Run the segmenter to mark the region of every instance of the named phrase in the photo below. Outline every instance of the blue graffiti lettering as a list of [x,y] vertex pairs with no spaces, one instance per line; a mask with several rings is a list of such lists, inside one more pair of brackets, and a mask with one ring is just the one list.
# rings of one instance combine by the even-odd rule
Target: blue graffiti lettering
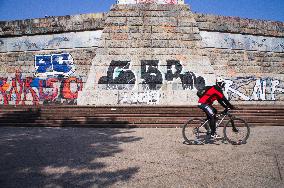
[[75,67],[73,63],[73,59],[71,55],[67,53],[62,53],[62,54],[42,55],[36,55],[35,58],[35,76],[39,77],[60,76],[68,77],[74,73],[75,71]]

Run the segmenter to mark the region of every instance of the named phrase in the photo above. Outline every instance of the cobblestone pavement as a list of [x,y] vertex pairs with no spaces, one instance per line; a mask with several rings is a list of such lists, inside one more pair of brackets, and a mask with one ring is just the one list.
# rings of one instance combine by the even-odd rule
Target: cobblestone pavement
[[0,187],[47,187],[132,187],[184,187],[188,188],[197,187],[284,187],[284,127],[255,127],[251,129],[251,136],[246,145],[235,146],[219,142],[198,146],[184,145],[180,128],[165,129],[161,128],[127,129],[103,129],[81,128],[23,128],[1,127],[0,132]]

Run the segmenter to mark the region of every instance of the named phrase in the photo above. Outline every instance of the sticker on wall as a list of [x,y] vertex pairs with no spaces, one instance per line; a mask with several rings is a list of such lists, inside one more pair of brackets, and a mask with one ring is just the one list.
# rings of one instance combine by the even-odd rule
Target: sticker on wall
[[35,58],[35,76],[40,78],[53,77],[68,77],[75,73],[75,68],[72,56],[68,53],[64,53],[60,54],[42,55],[36,55]]

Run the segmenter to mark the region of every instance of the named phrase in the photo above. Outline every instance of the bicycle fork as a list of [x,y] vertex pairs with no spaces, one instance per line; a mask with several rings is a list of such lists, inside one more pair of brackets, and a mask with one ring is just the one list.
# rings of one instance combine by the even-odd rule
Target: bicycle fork
[[240,131],[236,128],[235,123],[231,115],[229,116],[230,118],[230,120],[232,127],[233,132],[237,133]]

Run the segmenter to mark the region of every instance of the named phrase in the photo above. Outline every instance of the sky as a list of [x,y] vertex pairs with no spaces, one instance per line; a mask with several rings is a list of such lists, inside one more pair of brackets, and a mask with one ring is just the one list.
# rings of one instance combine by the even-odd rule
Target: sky
[[[34,18],[42,18],[46,16],[59,16],[80,14],[89,13],[108,12],[112,4],[115,4],[116,0],[0,0],[0,21],[29,19]],[[203,13],[227,16],[235,16],[243,18],[257,19],[279,21],[284,22],[284,0],[185,0],[186,3],[190,5],[192,11],[198,13]]]

